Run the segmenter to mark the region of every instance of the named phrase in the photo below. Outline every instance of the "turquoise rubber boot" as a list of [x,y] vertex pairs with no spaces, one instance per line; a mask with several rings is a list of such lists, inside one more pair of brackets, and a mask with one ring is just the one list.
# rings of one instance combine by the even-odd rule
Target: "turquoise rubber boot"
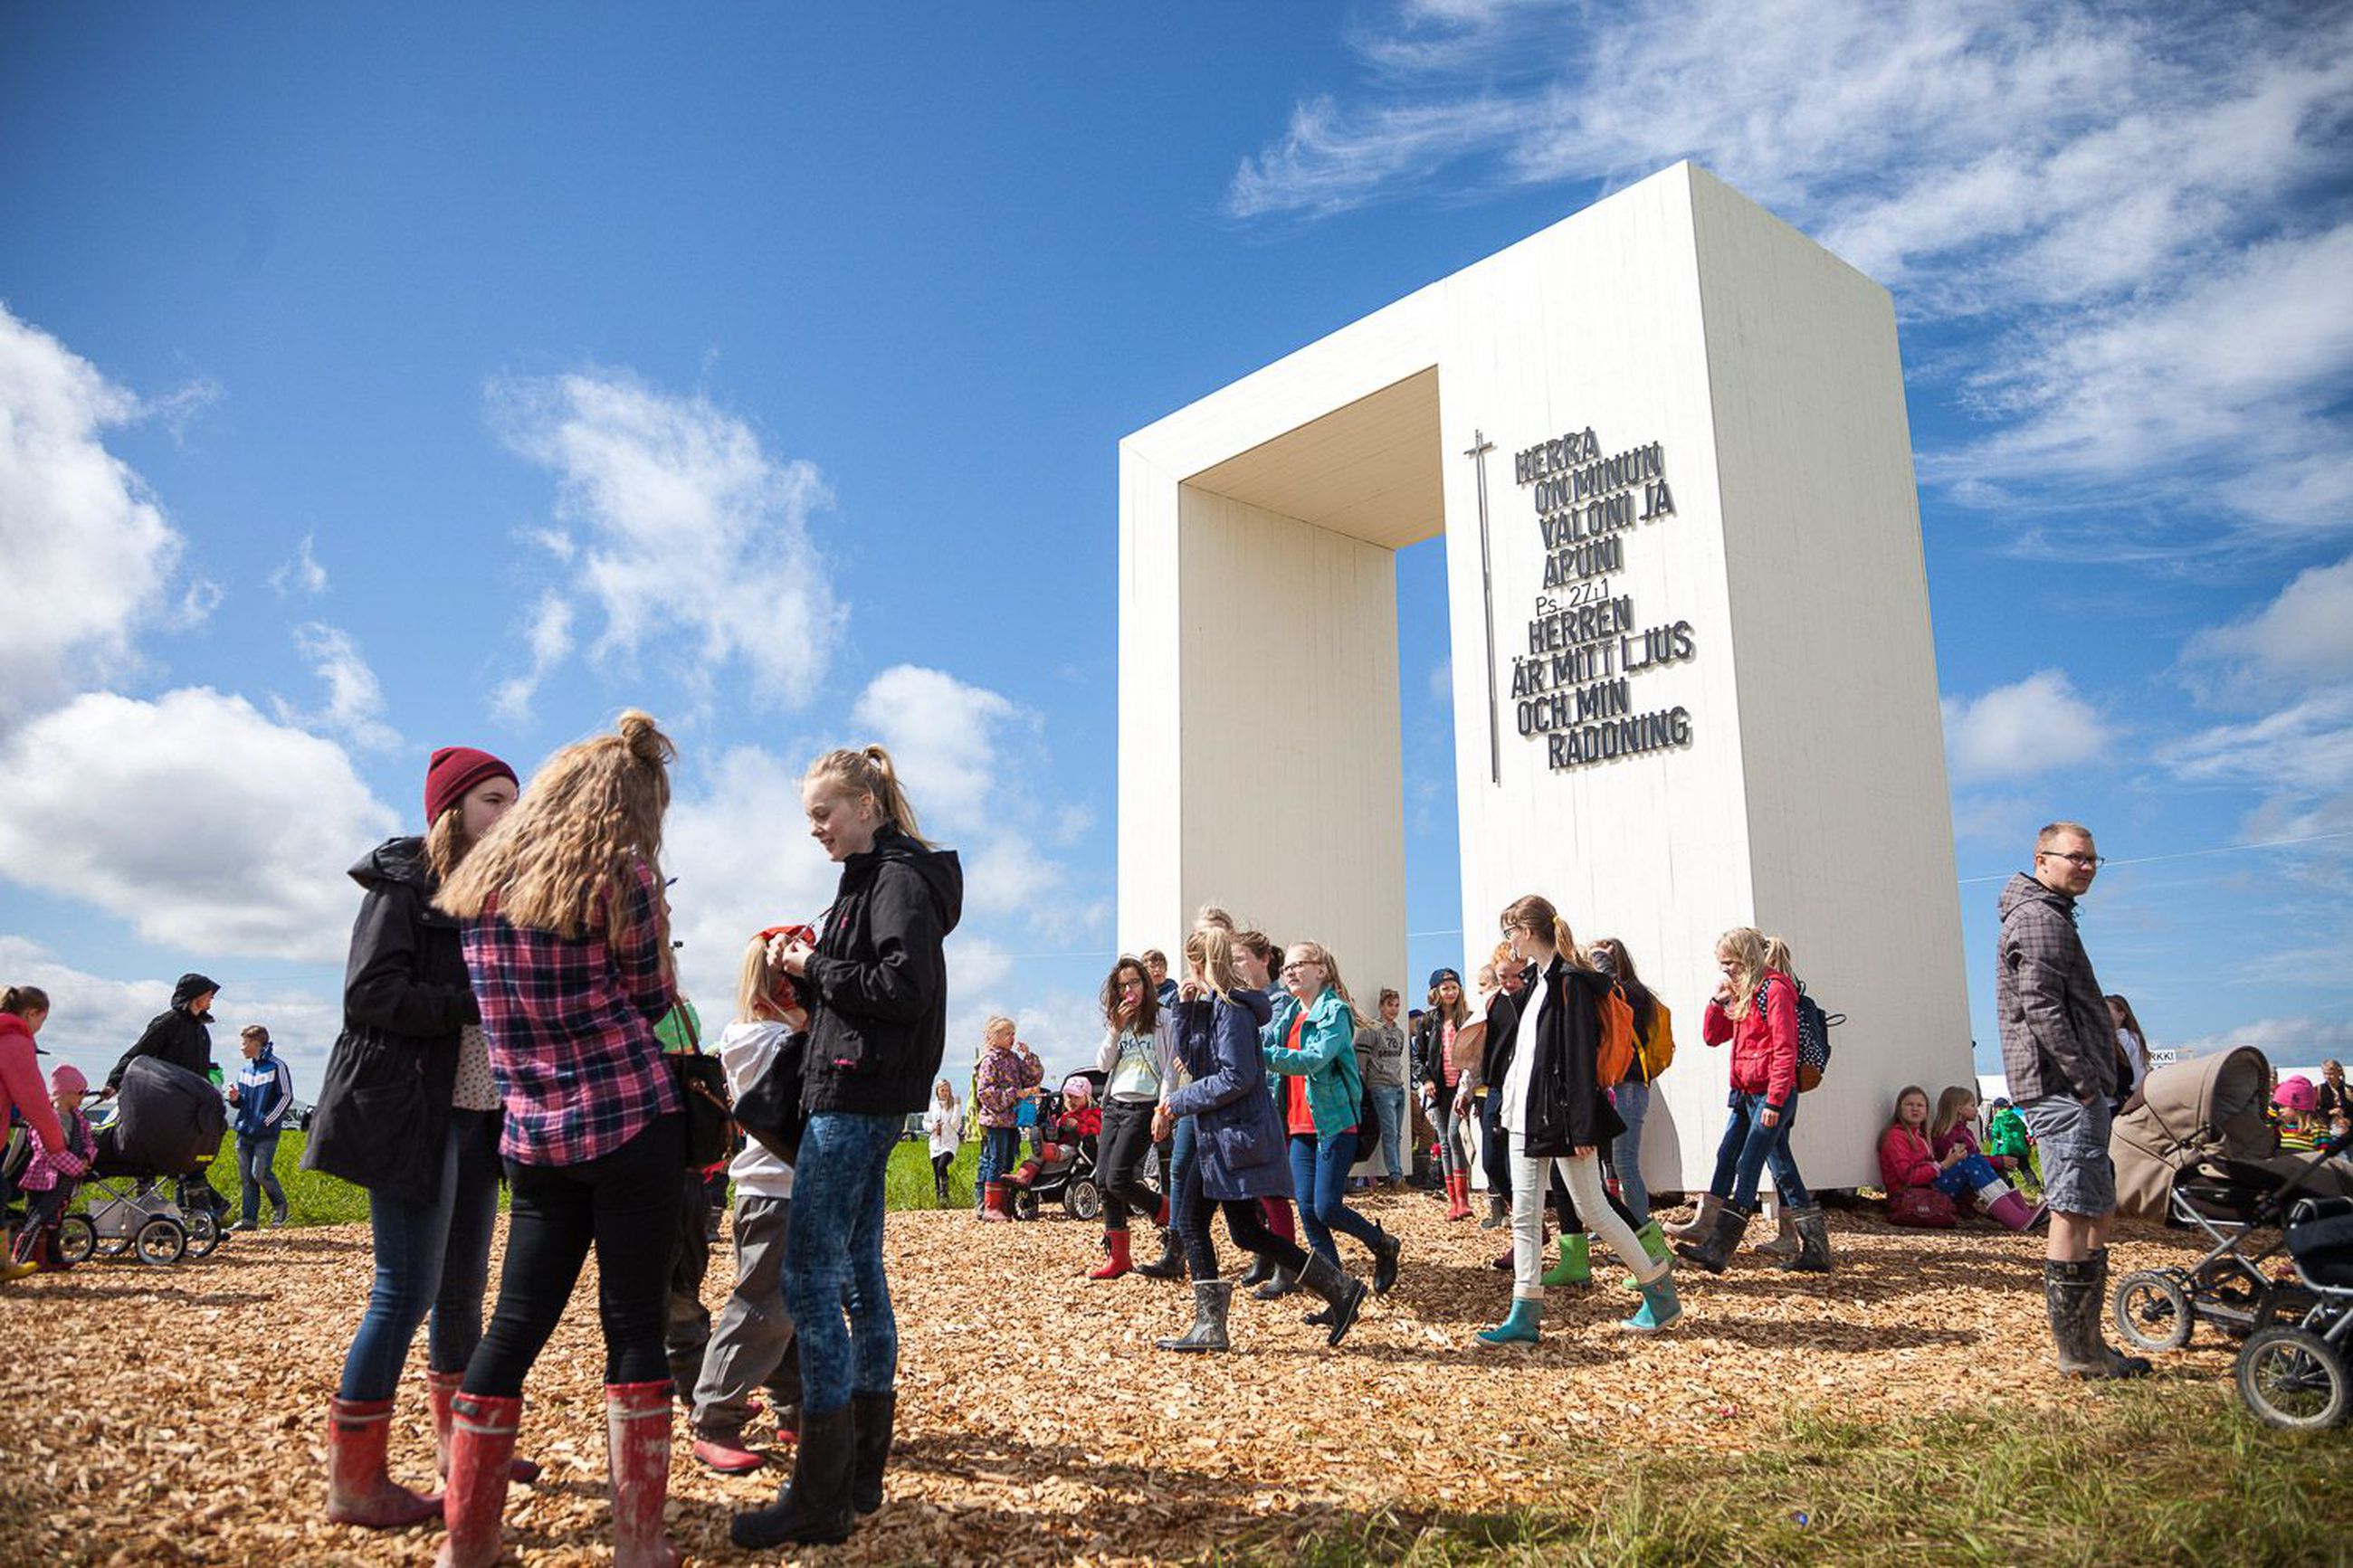
[[1501,1324],[1480,1331],[1473,1337],[1480,1345],[1493,1347],[1519,1344],[1534,1345],[1539,1342],[1543,1310],[1541,1300],[1514,1298],[1510,1313]]
[[1673,1285],[1671,1268],[1648,1285],[1641,1286],[1641,1302],[1632,1316],[1618,1324],[1620,1331],[1641,1334],[1656,1333],[1680,1320],[1683,1312]]

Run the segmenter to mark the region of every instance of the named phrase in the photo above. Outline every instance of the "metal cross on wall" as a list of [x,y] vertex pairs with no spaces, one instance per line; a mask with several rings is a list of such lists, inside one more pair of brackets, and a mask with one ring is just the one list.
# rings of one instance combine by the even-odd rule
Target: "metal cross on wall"
[[1481,430],[1474,429],[1474,446],[1463,453],[1473,461],[1475,470],[1481,556],[1488,721],[1490,735],[1491,782],[1500,785],[1500,736],[1497,703],[1497,677],[1487,493],[1483,457],[1494,447]]

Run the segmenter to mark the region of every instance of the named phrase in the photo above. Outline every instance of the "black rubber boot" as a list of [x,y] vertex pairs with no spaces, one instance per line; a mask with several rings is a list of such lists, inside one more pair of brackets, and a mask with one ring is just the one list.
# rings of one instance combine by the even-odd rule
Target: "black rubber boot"
[[1263,1254],[1252,1254],[1250,1263],[1235,1282],[1240,1288],[1250,1289],[1262,1284],[1273,1277],[1275,1268]]
[[1372,1290],[1376,1296],[1386,1296],[1397,1281],[1401,1256],[1401,1242],[1394,1236],[1377,1226],[1378,1240],[1371,1248],[1374,1259]]
[[1155,1342],[1160,1350],[1185,1352],[1223,1352],[1230,1348],[1227,1333],[1227,1315],[1235,1284],[1231,1281],[1211,1280],[1194,1282],[1195,1320],[1185,1334]]
[[883,1479],[892,1443],[896,1394],[875,1395],[853,1395],[851,1405],[854,1443],[854,1461],[851,1500],[856,1512],[862,1515],[877,1512],[883,1502]]
[[1332,1310],[1327,1326],[1327,1345],[1338,1346],[1354,1325],[1369,1291],[1363,1282],[1356,1280],[1317,1254],[1310,1252],[1304,1268],[1298,1276],[1299,1286],[1323,1298]]
[[2108,1252],[2105,1247],[2088,1255],[2086,1262],[2096,1266],[2097,1274],[2084,1310],[2091,1336],[2099,1346],[2110,1378],[2130,1378],[2149,1374],[2153,1364],[2145,1358],[2121,1352],[2105,1342],[2103,1314],[2108,1300]]
[[1726,1200],[1718,1209],[1713,1229],[1696,1242],[1675,1242],[1674,1250],[1682,1258],[1712,1275],[1723,1273],[1743,1236],[1751,1216],[1751,1213]]
[[1148,1278],[1169,1280],[1183,1279],[1187,1272],[1187,1265],[1174,1228],[1166,1228],[1162,1231],[1163,1252],[1159,1259],[1135,1267],[1134,1272]]
[[1299,1286],[1299,1279],[1288,1268],[1277,1266],[1271,1268],[1264,1281],[1251,1293],[1255,1299],[1262,1300],[1278,1300],[1292,1293]]
[[1775,1267],[1792,1271],[1824,1273],[1831,1270],[1831,1258],[1825,1217],[1818,1205],[1787,1212],[1787,1218],[1794,1227],[1799,1245],[1795,1256],[1775,1261]]
[[771,1549],[786,1543],[826,1544],[847,1541],[857,1526],[850,1491],[855,1464],[854,1418],[850,1407],[821,1415],[803,1412],[791,1479],[780,1491],[777,1502],[767,1508],[733,1516],[729,1533],[733,1544],[747,1549]]

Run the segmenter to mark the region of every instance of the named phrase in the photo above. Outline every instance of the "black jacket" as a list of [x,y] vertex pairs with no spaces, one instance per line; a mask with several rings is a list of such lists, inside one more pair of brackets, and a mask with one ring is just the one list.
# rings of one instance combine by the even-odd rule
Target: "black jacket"
[[120,1058],[105,1080],[107,1089],[119,1089],[124,1074],[132,1060],[144,1057],[154,1057],[206,1079],[213,1064],[211,1040],[206,1025],[212,1015],[192,1015],[181,1005],[186,998],[176,997],[174,1005],[150,1021],[138,1042]]
[[1498,989],[1491,998],[1485,1019],[1479,1081],[1489,1088],[1490,1093],[1498,1092],[1510,1066],[1515,1047],[1520,1016],[1516,1001],[1511,993]]
[[[426,1203],[437,1198],[462,1027],[480,1018],[462,956],[458,921],[432,907],[433,879],[419,837],[391,838],[362,858],[348,873],[365,890],[351,942],[344,994],[344,1026],[332,1051],[301,1161],[302,1166]],[[499,1118],[492,1116],[483,1136],[495,1140]]]
[[[1450,1098],[1452,1092],[1443,1082],[1442,1015],[1434,1004],[1423,1015],[1412,1034],[1409,1049],[1412,1079],[1415,1087],[1429,1086],[1437,1097]],[[1458,1026],[1458,1033],[1470,1027],[1477,1019],[1466,1007],[1465,1017]]]
[[893,827],[884,826],[871,849],[845,860],[836,901],[825,916],[803,985],[809,1010],[804,1105],[808,1113],[902,1114],[922,1110],[929,1100],[944,1047],[945,980],[943,942],[960,920],[963,878],[955,852],[926,848]]
[[1516,1048],[1535,1051],[1525,1109],[1525,1152],[1532,1157],[1566,1156],[1583,1145],[1605,1150],[1625,1128],[1597,1079],[1600,1027],[1599,1006],[1611,989],[1610,978],[1595,971],[1571,967],[1557,954],[1539,983],[1548,990],[1546,1003],[1531,1028],[1525,1025],[1537,1011],[1533,993],[1522,1007]]

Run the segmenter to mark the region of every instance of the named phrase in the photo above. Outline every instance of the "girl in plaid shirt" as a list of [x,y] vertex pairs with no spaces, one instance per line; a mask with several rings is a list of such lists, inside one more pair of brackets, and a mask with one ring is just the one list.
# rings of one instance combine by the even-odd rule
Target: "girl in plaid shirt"
[[614,733],[575,742],[549,758],[522,798],[444,886],[437,902],[461,921],[464,952],[507,1119],[502,1142],[512,1192],[510,1239],[495,1310],[457,1396],[441,1568],[485,1568],[500,1555],[500,1525],[526,1375],[565,1309],[592,1242],[598,1260],[616,1563],[629,1568],[670,1568],[680,1561],[661,1525],[670,1452],[671,1390],[664,1342],[665,1306],[686,1149],[681,1096],[653,1027],[675,1002],[658,856],[674,748],[646,713],[628,710]]

